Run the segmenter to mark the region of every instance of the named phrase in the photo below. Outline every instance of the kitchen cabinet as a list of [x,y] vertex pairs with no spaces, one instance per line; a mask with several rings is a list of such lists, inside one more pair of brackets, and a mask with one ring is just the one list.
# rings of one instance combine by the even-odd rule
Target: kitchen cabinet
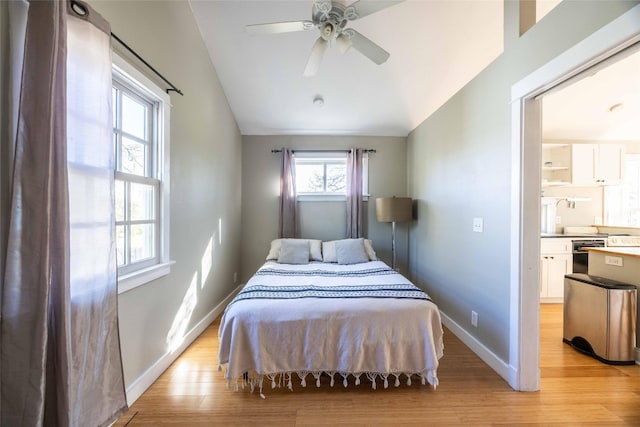
[[567,185],[571,183],[571,146],[568,144],[542,144],[542,182],[543,186],[563,185]]
[[624,145],[618,144],[542,144],[542,186],[566,185],[591,186],[622,184],[623,179],[623,167],[625,151]]
[[562,303],[564,294],[564,275],[572,273],[572,246],[571,239],[559,238],[542,238],[541,243],[540,284],[540,301],[544,303]]
[[623,180],[623,167],[625,151],[624,145],[616,144],[572,144],[572,153],[571,182],[575,185],[619,185]]

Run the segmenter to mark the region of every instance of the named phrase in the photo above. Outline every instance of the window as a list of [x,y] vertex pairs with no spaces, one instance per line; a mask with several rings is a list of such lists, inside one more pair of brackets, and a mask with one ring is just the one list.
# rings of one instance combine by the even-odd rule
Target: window
[[622,189],[622,224],[635,227],[640,226],[640,154],[627,154],[625,157],[625,180]]
[[[295,154],[295,167],[296,193],[299,199],[306,200],[319,200],[323,199],[332,200],[336,199],[341,200],[346,198],[347,176],[347,152],[327,152],[300,152]],[[363,193],[365,200],[368,195],[368,153],[363,155]]]
[[640,154],[627,154],[625,157],[624,172],[624,181],[622,185],[605,187],[605,224],[609,225],[626,226],[631,226],[636,227],[640,226]]
[[116,243],[120,293],[169,273],[168,247],[169,201],[168,148],[169,97],[160,89],[114,54],[112,95],[115,189]]
[[342,194],[346,194],[346,158],[338,159],[323,159],[319,158],[309,159],[302,158],[295,161],[296,175],[296,192],[299,194],[330,194],[335,195]]

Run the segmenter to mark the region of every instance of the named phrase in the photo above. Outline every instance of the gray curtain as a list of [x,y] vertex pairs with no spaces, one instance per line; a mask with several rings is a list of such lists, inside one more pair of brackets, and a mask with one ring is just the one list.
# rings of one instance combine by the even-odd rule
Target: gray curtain
[[362,191],[363,149],[351,149],[347,157],[347,223],[346,238],[356,238],[363,237],[363,196]]
[[75,14],[67,1],[31,1],[28,10],[15,151],[11,183],[10,218],[4,279],[2,283],[0,384],[1,424],[9,426],[75,426],[108,425],[127,409],[121,361],[117,319],[117,286],[114,237],[113,176],[113,151],[111,139],[111,69],[109,25],[86,4],[80,3],[85,16]]
[[296,197],[295,182],[295,168],[294,155],[292,149],[282,148],[282,158],[280,187],[279,210],[279,238],[293,238],[297,237]]

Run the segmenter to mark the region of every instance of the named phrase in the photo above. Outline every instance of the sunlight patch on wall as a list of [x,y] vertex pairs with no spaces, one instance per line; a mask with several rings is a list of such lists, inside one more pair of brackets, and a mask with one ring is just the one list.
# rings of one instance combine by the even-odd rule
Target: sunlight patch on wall
[[203,288],[207,280],[211,270],[213,261],[213,242],[215,238],[215,234],[210,238],[202,256],[201,261],[201,280],[200,287]]
[[193,276],[192,280],[186,292],[181,305],[178,310],[168,334],[166,342],[167,342],[168,350],[172,353],[183,343],[189,322],[192,316],[194,309],[197,304],[197,295],[198,273],[196,272]]

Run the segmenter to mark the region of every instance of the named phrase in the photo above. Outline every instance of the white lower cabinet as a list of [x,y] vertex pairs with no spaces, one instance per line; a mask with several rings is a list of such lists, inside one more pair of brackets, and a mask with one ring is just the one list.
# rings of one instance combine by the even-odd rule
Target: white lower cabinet
[[554,303],[559,303],[563,302],[564,288],[564,275],[572,273],[572,247],[570,239],[556,238],[543,238],[541,242],[540,284],[540,298],[541,302]]

